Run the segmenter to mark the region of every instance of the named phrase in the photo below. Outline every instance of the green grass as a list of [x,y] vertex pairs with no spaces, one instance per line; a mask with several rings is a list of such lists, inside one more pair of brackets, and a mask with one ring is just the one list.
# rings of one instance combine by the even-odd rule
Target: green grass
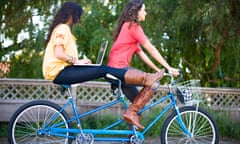
[[2,123],[4,122],[0,123],[0,137],[7,137],[7,131],[8,123]]
[[234,139],[239,140],[240,140],[240,123],[239,119],[238,122],[234,122],[230,119],[230,115],[229,112],[225,111],[215,110],[209,110],[208,108],[208,112],[212,114],[217,124],[219,130],[220,136],[221,137],[225,137]]

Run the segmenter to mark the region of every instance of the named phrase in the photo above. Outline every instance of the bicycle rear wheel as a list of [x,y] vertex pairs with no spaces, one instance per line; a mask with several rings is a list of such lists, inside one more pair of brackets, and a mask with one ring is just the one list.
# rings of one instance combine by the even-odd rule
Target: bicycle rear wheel
[[[61,133],[65,136],[59,137],[55,136],[46,134],[42,134],[38,132],[42,127],[44,125],[48,122],[50,121],[48,127],[53,125],[57,123],[63,123],[60,125],[56,127],[61,128],[70,128],[72,124],[66,123],[69,118],[69,117],[65,111],[59,113],[60,108],[61,107],[56,104],[48,101],[38,100],[37,101],[33,101],[26,104],[22,106],[15,112],[11,118],[8,129],[8,139],[10,143],[11,144],[25,144],[29,143],[38,144],[36,143],[42,144],[46,144],[44,143],[51,144],[66,144],[71,143],[72,140],[67,138],[70,134],[68,133]],[[52,116],[57,113],[58,113],[58,115],[55,120],[51,120]]]
[[192,138],[189,137],[183,132],[178,123],[177,116],[176,112],[173,112],[166,120],[163,125],[161,133],[161,143],[164,144],[177,144],[175,143],[184,144],[189,144],[193,143],[204,144],[218,144],[219,140],[219,133],[217,128],[216,123],[208,112],[200,108],[196,109],[196,107],[192,106],[186,106],[188,107],[183,107],[179,109],[182,120],[186,127],[193,136]]

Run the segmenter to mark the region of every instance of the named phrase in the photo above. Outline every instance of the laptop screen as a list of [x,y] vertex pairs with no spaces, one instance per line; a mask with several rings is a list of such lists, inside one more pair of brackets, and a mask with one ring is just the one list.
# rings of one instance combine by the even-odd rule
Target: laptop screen
[[108,41],[106,41],[102,43],[99,50],[98,55],[96,62],[96,64],[102,64],[105,54],[108,44]]

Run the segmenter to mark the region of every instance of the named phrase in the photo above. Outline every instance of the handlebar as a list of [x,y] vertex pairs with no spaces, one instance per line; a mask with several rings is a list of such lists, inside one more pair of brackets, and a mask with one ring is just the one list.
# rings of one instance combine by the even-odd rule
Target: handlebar
[[179,74],[177,79],[175,80],[174,76],[170,73],[164,73],[164,76],[167,76],[171,78],[170,84],[175,84],[182,80],[183,78],[183,73],[182,75],[181,71],[179,71]]

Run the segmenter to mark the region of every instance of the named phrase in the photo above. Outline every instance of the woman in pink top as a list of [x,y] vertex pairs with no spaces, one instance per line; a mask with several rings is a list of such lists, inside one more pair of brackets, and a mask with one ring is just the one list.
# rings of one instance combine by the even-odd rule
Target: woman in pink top
[[[137,54],[141,60],[154,70],[158,72],[162,71],[150,60],[150,59],[144,52],[139,45],[142,45],[149,54],[159,63],[175,76],[179,74],[178,69],[171,67],[165,60],[161,55],[157,49],[153,46],[144,33],[142,28],[140,22],[145,20],[146,13],[144,4],[142,0],[130,0],[123,10],[118,20],[117,26],[114,32],[114,43],[110,51],[108,65],[115,68],[134,69],[130,65],[131,60],[133,55]],[[137,113],[145,104],[149,101],[153,94],[153,87],[144,86],[142,90],[139,93],[136,87],[137,86],[125,84],[123,86],[123,90],[125,94],[132,103],[127,110],[123,115],[124,120],[130,123],[135,125],[139,128],[143,129],[145,127],[141,125],[141,120]]]

